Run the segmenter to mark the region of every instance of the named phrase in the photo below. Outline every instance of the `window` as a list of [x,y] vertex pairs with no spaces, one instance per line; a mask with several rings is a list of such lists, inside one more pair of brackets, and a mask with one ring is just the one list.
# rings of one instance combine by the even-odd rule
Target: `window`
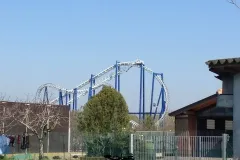
[[225,122],[225,130],[233,130],[233,121],[227,120]]
[[211,129],[211,130],[215,129],[215,120],[209,119],[207,119],[207,129]]

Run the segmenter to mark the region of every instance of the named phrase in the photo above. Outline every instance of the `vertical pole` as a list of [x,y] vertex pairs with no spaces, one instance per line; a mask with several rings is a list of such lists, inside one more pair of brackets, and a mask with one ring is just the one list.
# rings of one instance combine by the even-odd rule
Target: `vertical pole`
[[76,87],[75,100],[75,104],[76,104],[75,108],[77,111],[78,108],[77,103],[78,97],[77,99],[78,94],[77,96],[78,91],[77,93],[77,89]]
[[72,97],[72,110],[75,110],[75,90],[73,90]]
[[[29,112],[29,110],[27,107],[26,114],[26,124],[30,123],[29,122],[29,116],[28,118],[29,114],[28,116]],[[27,125],[25,129],[25,135],[24,133],[25,139],[25,144],[26,142],[26,138],[28,131]],[[28,152],[27,146],[25,149],[25,154],[29,153]],[[49,144],[48,143],[48,145],[49,145]]]
[[69,104],[69,117],[68,130],[68,153],[70,153],[71,143],[71,109]]
[[142,73],[143,69],[142,65],[141,63],[140,70],[140,91],[139,104],[139,119],[141,120],[142,106],[142,85],[143,87],[142,83],[143,77],[142,79],[143,76],[142,75],[143,71]]
[[92,91],[93,79],[92,74],[90,80],[90,85],[89,90],[88,101],[92,96]]
[[68,92],[66,92],[65,95],[66,99],[65,100],[65,105],[67,105],[68,101]]
[[44,104],[48,104],[49,102],[48,95],[48,91],[47,87],[45,87],[44,92],[43,102]]
[[[120,74],[118,74],[118,92],[120,92]],[[121,68],[119,64],[118,67],[118,72],[120,72]]]
[[130,154],[133,154],[133,145],[134,141],[133,143],[134,135],[135,134],[131,134],[130,137]]
[[154,118],[153,119],[155,120],[157,113],[158,106],[157,108],[156,106],[154,114]]
[[[166,106],[165,97],[165,92],[163,84],[161,87],[161,91],[162,105],[161,110],[159,116],[159,120],[161,118],[163,114],[166,110]],[[163,82],[163,74],[161,74],[161,79]]]
[[63,98],[61,88],[59,91],[59,105],[63,105]]
[[[50,139],[49,126],[50,128],[49,123],[49,119],[47,121],[47,153],[49,153]],[[47,110],[48,116],[49,117],[49,108],[48,107],[50,106],[47,106]]]
[[222,137],[222,159],[225,160],[227,159],[227,153],[226,155],[227,149],[227,143],[228,135],[227,134],[223,134]]
[[116,61],[115,68],[115,87],[116,91],[117,89],[118,83],[117,85],[118,81],[118,61]]
[[74,104],[73,109],[76,110],[77,110],[77,88],[75,88],[74,91],[73,99],[74,103],[72,104]]
[[[91,75],[92,79],[93,86],[95,86],[95,80],[94,75]],[[93,92],[93,96],[95,96],[96,93],[94,88],[92,91]],[[92,88],[93,88],[93,87],[92,86]]]
[[143,121],[145,118],[145,70],[143,65],[142,73],[143,75],[142,76],[143,80],[142,84],[143,82],[142,86],[143,85],[142,89],[143,87],[143,98],[142,96],[143,100]]
[[152,115],[152,111],[153,101],[154,87],[155,77],[155,73],[153,73],[152,86],[151,96],[150,109],[150,117]]
[[[71,94],[67,95],[69,96],[69,100],[71,100]],[[69,105],[71,111],[71,102]]]
[[[162,106],[164,110],[163,111],[164,113],[165,109],[165,92],[163,84],[162,86]],[[161,79],[163,82],[163,74],[161,74]],[[163,114],[163,113],[162,112],[162,114]]]

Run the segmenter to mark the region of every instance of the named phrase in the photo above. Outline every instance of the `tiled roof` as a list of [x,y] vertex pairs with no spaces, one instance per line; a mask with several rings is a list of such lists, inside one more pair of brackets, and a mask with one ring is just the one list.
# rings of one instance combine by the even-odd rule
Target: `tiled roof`
[[210,60],[205,63],[209,66],[216,65],[231,64],[240,64],[240,57],[236,57],[238,58],[232,58],[222,59]]

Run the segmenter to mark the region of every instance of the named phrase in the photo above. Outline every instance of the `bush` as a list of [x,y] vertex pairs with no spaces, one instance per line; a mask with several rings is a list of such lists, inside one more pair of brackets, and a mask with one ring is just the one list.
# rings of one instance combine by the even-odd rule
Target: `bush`
[[61,159],[61,157],[59,156],[53,156],[53,159]]
[[0,156],[0,160],[9,160],[9,158],[7,156],[1,155]]
[[72,158],[76,159],[79,158],[78,155],[74,155]]
[[88,157],[92,157],[108,155],[121,157],[124,156],[128,156],[129,152],[129,134],[121,133],[119,134],[110,134],[103,136],[105,135],[90,136],[92,137],[88,136],[85,139],[84,137],[84,142],[87,147],[87,155]]

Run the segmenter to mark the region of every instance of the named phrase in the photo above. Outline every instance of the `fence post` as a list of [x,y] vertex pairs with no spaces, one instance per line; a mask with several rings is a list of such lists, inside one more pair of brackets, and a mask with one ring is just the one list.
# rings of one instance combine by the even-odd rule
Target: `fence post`
[[130,137],[130,154],[133,154],[133,144],[134,134],[131,134]]
[[202,158],[202,137],[200,135],[199,140],[199,156],[201,160]]
[[227,153],[226,155],[227,149],[227,142],[228,134],[223,134],[222,137],[222,159],[225,160],[227,159]]

